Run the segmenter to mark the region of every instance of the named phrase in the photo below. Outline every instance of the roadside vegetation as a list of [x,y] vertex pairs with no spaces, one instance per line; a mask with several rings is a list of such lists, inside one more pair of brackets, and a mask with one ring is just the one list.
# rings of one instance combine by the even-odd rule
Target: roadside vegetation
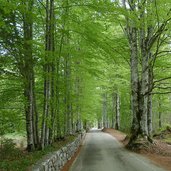
[[69,136],[62,140],[59,140],[53,143],[52,146],[50,146],[43,150],[33,151],[35,152],[29,152],[25,149],[23,149],[16,147],[16,145],[13,141],[12,139],[5,139],[1,141],[0,153],[1,157],[0,164],[1,171],[25,171],[30,170],[33,165],[38,161],[40,160],[48,154],[55,151],[59,150],[59,149],[67,144],[72,142],[76,137],[77,136]]

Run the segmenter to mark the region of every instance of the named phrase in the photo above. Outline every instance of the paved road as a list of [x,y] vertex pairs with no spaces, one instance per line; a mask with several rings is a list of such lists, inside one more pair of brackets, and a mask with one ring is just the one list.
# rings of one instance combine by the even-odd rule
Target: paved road
[[99,130],[93,130],[89,133],[87,133],[85,140],[83,144],[83,147],[79,155],[73,164],[70,169],[70,171],[163,171],[165,170],[154,165],[147,159],[137,154],[132,153],[124,149],[119,142],[117,142],[115,138],[114,138],[110,135],[106,133],[104,133]]

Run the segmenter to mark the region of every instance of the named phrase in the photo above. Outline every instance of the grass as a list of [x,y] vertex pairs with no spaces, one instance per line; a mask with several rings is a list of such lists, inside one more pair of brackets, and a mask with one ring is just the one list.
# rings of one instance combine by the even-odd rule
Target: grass
[[42,151],[29,152],[15,148],[15,144],[10,140],[7,140],[6,145],[6,146],[0,149],[0,171],[27,171],[31,169],[28,169],[45,155],[51,152],[57,151],[58,150],[62,147],[71,142],[75,139],[75,136],[68,136],[70,137],[66,137],[66,139],[62,141],[58,141],[56,142],[51,146]]
[[169,135],[168,135],[162,140],[165,142],[169,144],[171,144],[171,134]]
[[171,144],[171,126],[170,125],[166,125],[166,126],[158,130],[158,132],[156,132],[155,137],[155,138],[159,139],[164,142],[170,144]]

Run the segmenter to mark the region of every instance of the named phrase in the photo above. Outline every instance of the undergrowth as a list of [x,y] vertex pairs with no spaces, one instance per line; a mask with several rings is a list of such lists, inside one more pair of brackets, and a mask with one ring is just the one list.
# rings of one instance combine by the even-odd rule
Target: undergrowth
[[47,147],[45,150],[32,152],[28,152],[25,150],[21,150],[15,147],[15,143],[12,142],[14,141],[10,139],[6,139],[1,141],[0,152],[0,171],[26,171],[30,170],[31,166],[37,162],[39,160],[45,155],[51,152],[56,151],[67,144],[71,142],[75,139],[75,136],[71,136],[67,137],[63,140],[55,142],[52,146]]

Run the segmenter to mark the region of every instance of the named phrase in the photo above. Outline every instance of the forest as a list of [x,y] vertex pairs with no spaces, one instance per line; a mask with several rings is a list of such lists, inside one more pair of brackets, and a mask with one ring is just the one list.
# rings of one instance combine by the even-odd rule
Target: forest
[[28,152],[43,150],[52,145],[55,141],[80,132],[84,129],[87,130],[92,127],[104,128],[114,128],[122,131],[126,133],[130,136],[129,146],[132,147],[137,140],[142,139],[144,141],[153,142],[153,135],[171,124],[171,69],[170,65],[171,61],[171,0],[74,0],[0,0],[0,120],[0,133],[1,141],[5,137],[12,136],[18,134],[26,138]]

